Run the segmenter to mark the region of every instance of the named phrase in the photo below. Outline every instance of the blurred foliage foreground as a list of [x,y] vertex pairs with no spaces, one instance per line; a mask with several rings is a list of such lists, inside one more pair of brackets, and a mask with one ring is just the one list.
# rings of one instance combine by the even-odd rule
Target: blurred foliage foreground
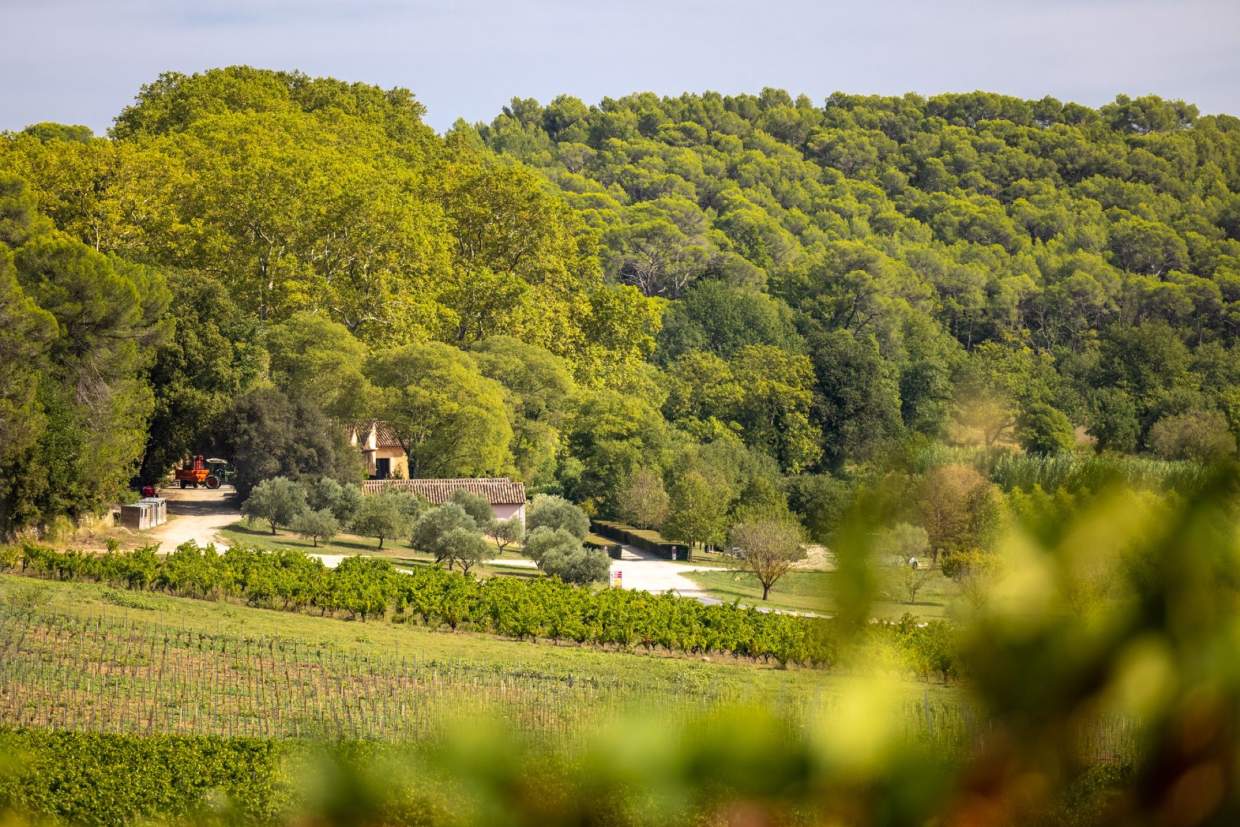
[[[1164,500],[1120,490],[1100,495],[1071,519],[1027,525],[1010,533],[992,559],[976,563],[980,588],[959,630],[964,689],[987,723],[957,748],[911,736],[899,713],[906,697],[882,669],[882,652],[852,651],[852,677],[817,719],[791,720],[758,708],[715,709],[676,723],[641,715],[600,729],[578,746],[555,746],[515,733],[476,708],[465,710],[447,738],[410,746],[365,741],[318,745],[304,741],[92,734],[30,730],[0,732],[0,801],[12,823],[48,818],[105,823],[151,818],[176,822],[339,824],[437,823],[486,824],[1117,824],[1186,825],[1239,823],[1240,626],[1237,605],[1240,553],[1237,470],[1218,471],[1191,496]],[[837,543],[843,586],[841,623],[868,623],[868,597],[878,588],[865,546],[885,508],[880,494],[842,531]],[[1091,733],[1116,718],[1129,722],[1136,741],[1132,753],[1109,760],[1084,747]]]

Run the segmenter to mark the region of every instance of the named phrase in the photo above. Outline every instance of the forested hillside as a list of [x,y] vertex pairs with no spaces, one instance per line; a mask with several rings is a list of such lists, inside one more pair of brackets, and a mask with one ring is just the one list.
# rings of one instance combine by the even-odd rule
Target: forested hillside
[[168,73],[142,90],[104,138],[83,128],[41,123],[0,140],[0,534],[95,512],[132,482],[154,479],[191,450],[232,457],[243,489],[272,475],[357,479],[356,455],[343,444],[343,423],[375,417],[391,422],[409,453],[411,474],[426,476],[505,474],[686,541],[715,542],[746,513],[794,510],[818,538],[849,482],[943,442],[1043,455],[1103,451],[1199,460],[1234,454],[1240,415],[1240,120],[1153,98],[1121,99],[1101,109],[984,94],[891,98],[830,97],[823,106],[770,89],[757,96],[635,96],[593,107],[564,96],[545,106],[519,99],[491,123],[434,134],[410,92],[238,67],[189,76]]
[[1027,101],[991,94],[888,98],[834,95],[821,106],[770,88],[758,96],[687,95],[662,99],[645,93],[588,107],[577,99],[517,100],[479,133],[490,147],[543,169],[601,237],[607,279],[675,300],[665,317],[656,360],[671,378],[668,418],[694,432],[709,432],[752,380],[754,362],[769,353],[758,375],[785,380],[807,403],[773,430],[745,426],[744,435],[793,470],[868,459],[883,443],[912,431],[935,437],[972,429],[988,446],[1007,437],[1019,415],[1085,427],[1101,449],[1191,454],[1181,432],[1240,428],[1240,358],[1235,349],[1240,311],[1240,119],[1199,116],[1194,106],[1152,98],[1124,99],[1096,110],[1052,100]]

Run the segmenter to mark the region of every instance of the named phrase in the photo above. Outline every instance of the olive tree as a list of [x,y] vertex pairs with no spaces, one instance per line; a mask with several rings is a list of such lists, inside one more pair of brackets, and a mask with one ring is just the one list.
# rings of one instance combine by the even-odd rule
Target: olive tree
[[241,513],[249,520],[264,520],[270,525],[271,534],[276,534],[279,526],[289,526],[307,507],[306,496],[303,487],[298,483],[283,477],[275,477],[263,481],[254,486],[249,496],[241,507]]
[[331,510],[325,508],[316,510],[307,509],[296,517],[292,525],[293,529],[304,538],[311,539],[314,547],[318,546],[320,541],[328,541],[339,532],[339,523]]
[[390,491],[363,497],[352,522],[353,529],[359,534],[376,537],[379,542],[378,548],[382,549],[385,539],[400,536],[408,530],[411,518],[411,503],[417,503],[408,495]]
[[579,540],[584,538],[589,531],[589,519],[581,508],[562,497],[555,495],[539,495],[534,497],[528,508],[527,515],[527,527],[530,532],[542,527],[564,530]]
[[508,546],[522,541],[525,536],[525,527],[519,518],[514,517],[507,520],[495,520],[491,522],[488,531],[497,548],[498,554],[502,555]]
[[487,527],[493,518],[493,512],[489,501],[485,496],[462,489],[458,489],[452,493],[451,502],[459,504],[473,520],[478,527]]
[[610,570],[610,560],[604,552],[585,549],[580,539],[565,529],[542,526],[531,531],[526,542],[526,552],[546,575],[555,576],[568,583],[583,584],[605,580]]
[[486,559],[488,552],[488,545],[482,535],[475,530],[462,526],[458,526],[448,531],[439,538],[439,546],[447,560],[452,564],[459,564],[463,573],[467,574],[472,567]]
[[328,510],[340,524],[348,524],[356,513],[361,501],[360,487],[352,484],[343,484],[329,477],[322,477],[305,484],[309,507],[314,510]]
[[458,503],[447,503],[429,509],[418,518],[413,527],[411,541],[414,548],[434,555],[436,562],[448,561],[450,566],[453,562],[446,539],[451,532],[460,529],[480,535],[480,531],[474,519]]

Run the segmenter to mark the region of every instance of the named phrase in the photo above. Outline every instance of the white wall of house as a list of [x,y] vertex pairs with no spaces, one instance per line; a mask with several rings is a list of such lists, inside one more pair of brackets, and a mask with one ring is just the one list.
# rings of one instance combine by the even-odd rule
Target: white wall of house
[[525,504],[492,504],[491,509],[496,520],[507,520],[517,516],[523,526],[525,523]]

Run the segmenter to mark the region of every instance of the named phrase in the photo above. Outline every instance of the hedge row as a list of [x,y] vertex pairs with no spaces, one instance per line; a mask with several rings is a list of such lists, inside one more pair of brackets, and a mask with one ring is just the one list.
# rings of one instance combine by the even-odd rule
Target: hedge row
[[658,542],[642,535],[635,529],[617,522],[596,520],[592,522],[592,530],[599,535],[616,540],[665,559],[689,560],[691,556],[691,548],[684,543]]

